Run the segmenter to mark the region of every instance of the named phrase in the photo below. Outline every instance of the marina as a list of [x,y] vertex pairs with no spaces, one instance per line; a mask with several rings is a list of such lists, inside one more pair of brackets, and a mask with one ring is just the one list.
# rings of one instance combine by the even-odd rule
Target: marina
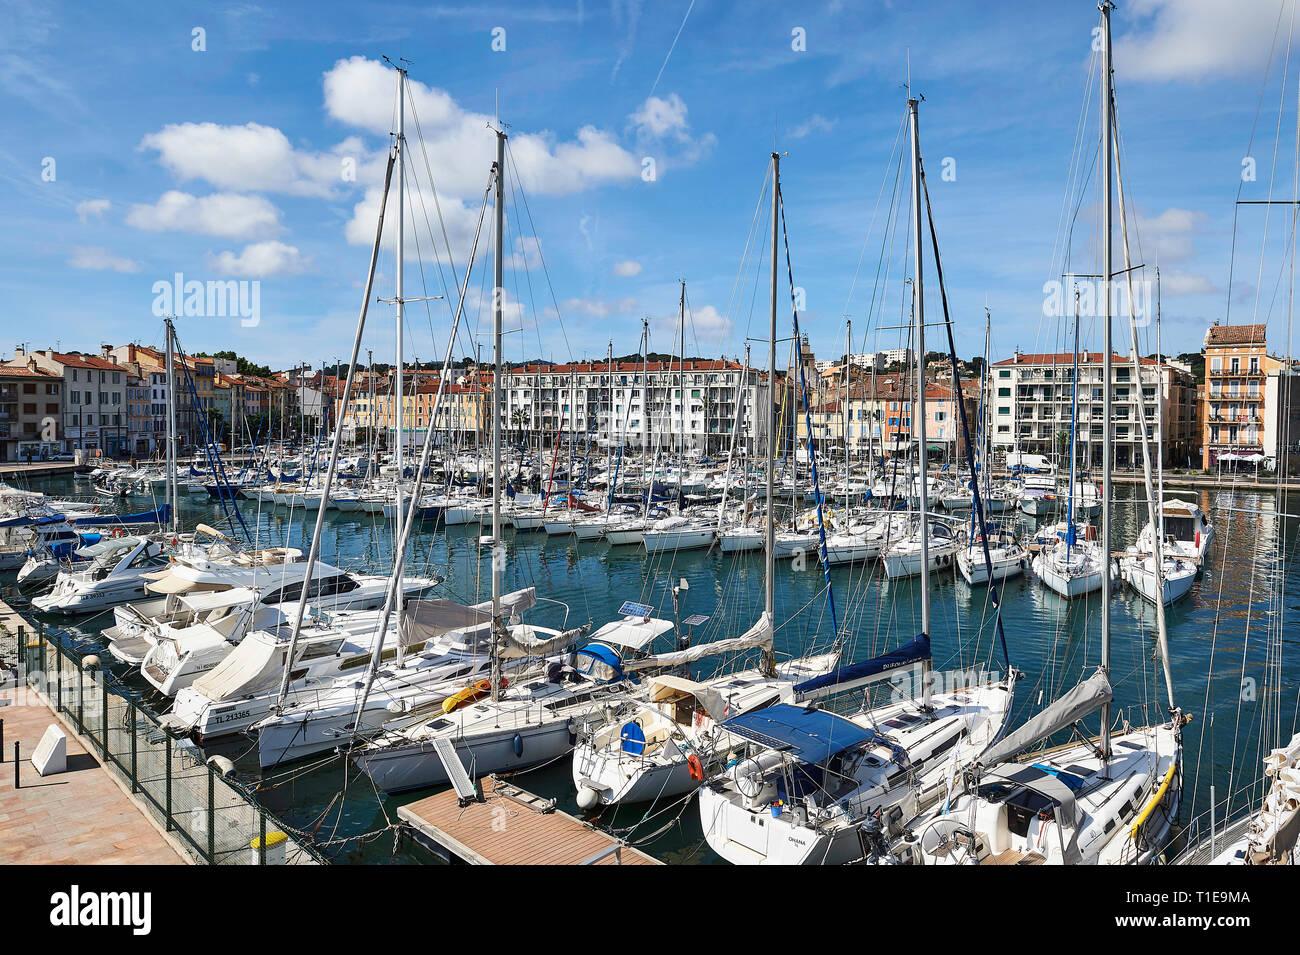
[[[469,866],[890,866],[889,913],[905,919],[956,896],[928,867],[1123,867],[1072,910],[1038,905],[1027,925],[1231,929],[1279,921],[1281,887],[1210,893],[1242,868],[1294,866],[1300,837],[1300,672],[1291,662],[1300,616],[1300,363],[1293,338],[1300,175],[1300,0],[1261,0],[1238,9],[1155,0],[1128,11],[1107,0],[1050,10],[926,3],[927,13],[835,3],[798,10],[812,30],[764,9],[600,7],[342,11],[327,0],[311,11],[217,4],[178,60],[147,15],[138,28],[156,44],[147,85],[128,45],[92,55],[130,110],[73,66],[43,88],[64,118],[13,95],[34,140],[70,146],[20,189],[13,309],[30,311],[0,355],[0,863],[36,868],[15,903],[42,923],[182,938],[202,912],[223,932],[235,888],[245,931],[324,933],[349,920],[374,943],[415,888],[409,867]],[[17,5],[18,36],[35,51],[25,76],[48,75],[61,25]],[[319,911],[354,879],[365,919]],[[141,884],[64,872],[85,865],[140,867]],[[965,878],[973,902],[1005,907],[1004,886]],[[123,24],[95,9],[85,35],[119,35]]]

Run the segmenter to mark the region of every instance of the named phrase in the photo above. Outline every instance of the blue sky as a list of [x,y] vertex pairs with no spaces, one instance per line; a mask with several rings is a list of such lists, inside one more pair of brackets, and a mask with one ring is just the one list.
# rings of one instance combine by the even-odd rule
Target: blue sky
[[[906,107],[906,78],[922,96],[921,135],[960,352],[982,351],[985,304],[993,311],[993,357],[1060,344],[1061,322],[1043,317],[1044,284],[1062,271],[1060,214],[1068,193],[1081,105],[1090,102],[1088,142],[1095,140],[1096,89],[1088,85],[1094,3],[742,3],[354,4],[71,4],[0,0],[0,128],[0,251],[5,321],[0,356],[19,344],[90,349],[102,342],[161,341],[152,285],[181,271],[187,280],[243,279],[260,282],[260,323],[217,317],[182,317],[179,334],[187,350],[231,349],[274,366],[342,358],[349,347],[363,285],[396,86],[381,57],[407,57],[423,142],[407,118],[415,180],[408,225],[407,297],[441,293],[424,218],[433,215],[427,160],[460,270],[495,148],[486,120],[498,113],[510,127],[512,164],[526,200],[508,203],[511,258],[508,357],[593,358],[636,350],[643,316],[652,319],[651,348],[672,350],[679,278],[689,283],[688,353],[736,355],[766,328],[765,255],[744,254],[774,140],[780,151],[795,281],[805,292],[804,326],[819,357],[842,352],[845,312],[853,316],[855,348],[898,346],[903,231],[887,253],[889,285],[875,284],[887,201],[876,207]],[[1282,3],[1134,0],[1114,12],[1115,62],[1131,228],[1148,276],[1161,263],[1164,349],[1197,350],[1206,324],[1225,315],[1234,212],[1244,156],[1257,159],[1243,198],[1292,195],[1297,61],[1287,60],[1292,7],[1284,8],[1271,74],[1265,72]],[[1287,292],[1277,275],[1290,215],[1264,207],[1241,207],[1231,320],[1268,319],[1274,351],[1283,346]],[[431,361],[446,339],[448,304],[408,305],[408,356]],[[365,345],[389,361],[394,339],[391,306],[372,305]],[[1070,266],[1096,272],[1088,238],[1095,192],[1081,202]],[[489,322],[480,281],[479,263],[459,355]],[[393,295],[393,252],[385,250],[376,291]],[[655,159],[654,181],[643,180],[644,158]],[[1090,322],[1083,344],[1100,345]]]

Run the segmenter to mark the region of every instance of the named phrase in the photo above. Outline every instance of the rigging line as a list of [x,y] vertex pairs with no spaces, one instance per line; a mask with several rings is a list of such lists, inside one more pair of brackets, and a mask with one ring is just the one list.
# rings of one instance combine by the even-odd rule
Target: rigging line
[[[1269,54],[1247,145],[1246,156],[1250,156],[1260,117],[1268,81],[1276,51],[1277,41],[1280,34],[1280,25],[1285,6],[1283,2],[1279,7]],[[1244,191],[1246,180],[1242,177],[1237,184],[1236,201],[1233,205],[1234,212],[1225,311],[1225,324],[1229,323],[1232,298],[1232,283],[1234,270],[1238,220],[1240,209],[1239,201]]]
[[[827,601],[832,620],[834,639],[839,641],[840,635],[826,545],[826,531],[823,513],[823,497],[819,484],[809,405],[809,397],[805,374],[796,298],[787,228],[780,184],[776,181],[773,188],[774,193],[773,200],[777,203],[781,216],[781,227],[792,306],[794,347],[797,353],[799,377],[803,392],[805,412],[805,427],[808,434],[808,445],[819,537],[819,555],[826,581]],[[797,464],[795,476],[797,481]]]
[[[882,230],[880,254],[877,258],[876,272],[873,281],[872,293],[863,330],[863,351],[867,351],[867,342],[872,332],[872,327],[878,296],[882,313],[888,292],[889,274],[887,263],[897,237],[899,218],[895,213],[899,206],[898,200],[901,194],[902,172],[905,156],[900,148],[897,160],[894,164],[894,184],[890,192],[890,202],[886,214],[886,226]],[[903,123],[908,121],[905,115]]]
[[518,173],[517,165],[514,159],[511,144],[507,140],[506,147],[507,164],[514,170],[514,180],[518,182],[519,195],[523,200],[523,205],[528,222],[530,230],[536,242],[536,247],[539,260],[542,266],[566,348],[569,353],[570,361],[574,360],[574,353],[568,339],[559,304],[549,272],[540,241],[537,237],[537,231],[531,213],[522,181]]
[[842,312],[847,313],[850,307],[867,247],[870,241],[872,231],[881,200],[885,193],[885,188],[889,178],[889,168],[895,152],[899,146],[903,132],[907,123],[907,118],[905,114],[899,124],[894,142],[887,157],[884,176],[873,207],[872,213],[858,258]]
[[[733,314],[732,308],[739,308],[741,289],[746,268],[750,255],[751,248],[755,248],[753,241],[757,231],[760,219],[759,215],[765,204],[764,200],[766,196],[770,178],[766,173],[766,169],[770,167],[770,161],[765,166],[765,171],[760,192],[738,267],[736,276],[733,280],[732,290],[729,296],[726,313],[730,318]],[[744,336],[748,338],[749,325],[747,322]],[[766,233],[766,225],[764,225],[764,236]]]
[[[1277,125],[1267,195],[1270,202],[1265,208],[1264,224],[1262,231],[1259,271],[1257,282],[1257,289],[1262,288],[1262,280],[1265,250],[1268,242],[1268,227],[1271,215],[1273,191],[1276,174],[1277,158],[1280,141],[1281,122],[1285,107],[1291,45],[1289,41],[1284,55],[1283,72],[1283,79],[1280,85],[1280,95]],[[1259,297],[1257,292],[1252,314],[1252,323],[1258,319]],[[1289,38],[1293,34],[1295,10],[1293,5]]]
[[[1057,275],[1061,271],[1057,269],[1058,253],[1064,259],[1069,257],[1067,215],[1071,203],[1071,197],[1076,189],[1083,193],[1091,177],[1091,171],[1084,175],[1082,168],[1084,144],[1089,138],[1087,133],[1093,98],[1086,95],[1082,97],[1066,180],[1066,186],[1062,199],[1049,265],[1050,275]],[[1100,63],[1099,53],[1094,52],[1090,60],[1085,90],[1091,89]]]
[[[447,232],[445,221],[440,206],[436,184],[432,172],[416,104],[416,98],[413,90],[408,90],[411,94],[405,99],[410,105],[412,117],[416,128],[416,132],[434,200],[435,208],[448,258],[448,265],[452,274],[454,287],[459,288],[460,281],[454,262],[454,256]],[[440,276],[449,311],[451,307],[452,294],[448,290],[446,280],[442,278],[440,264]],[[408,75],[403,78],[409,87],[410,81]]]

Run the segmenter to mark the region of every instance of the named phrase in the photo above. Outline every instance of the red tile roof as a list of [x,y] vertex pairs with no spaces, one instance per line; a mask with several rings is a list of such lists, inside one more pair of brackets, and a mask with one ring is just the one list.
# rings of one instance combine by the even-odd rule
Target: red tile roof
[[[996,366],[1023,365],[1071,365],[1075,359],[1074,353],[1036,353],[1032,354],[1020,353],[1013,357],[992,363]],[[1101,364],[1104,358],[1103,352],[1084,352],[1078,354],[1079,364]],[[1130,358],[1116,353],[1112,353],[1112,361],[1119,363],[1130,363]],[[1156,365],[1155,359],[1141,356],[1140,363],[1144,365]]]
[[1220,325],[1216,324],[1207,329],[1204,341],[1204,347],[1216,347],[1236,345],[1248,345],[1253,344],[1264,345],[1266,341],[1266,324],[1230,325]]

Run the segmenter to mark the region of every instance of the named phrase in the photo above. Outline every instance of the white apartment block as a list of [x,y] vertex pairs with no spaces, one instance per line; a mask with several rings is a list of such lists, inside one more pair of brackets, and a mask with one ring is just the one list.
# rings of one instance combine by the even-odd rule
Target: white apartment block
[[745,369],[739,363],[722,360],[687,360],[680,370],[677,362],[621,362],[612,367],[602,362],[519,366],[506,371],[502,417],[503,432],[514,436],[524,433],[548,446],[563,427],[563,434],[587,437],[600,446],[674,450],[684,435],[686,448],[711,453],[725,453],[737,427],[747,449],[757,451],[766,433],[766,414],[762,413],[769,393],[766,373]]
[[[1017,352],[1014,357],[992,364],[987,403],[992,424],[992,444],[998,452],[1014,451],[1050,455],[1060,452],[1071,431],[1074,395],[1074,354],[1024,354]],[[1142,455],[1138,397],[1142,396],[1148,439],[1162,442],[1165,462],[1185,465],[1192,450],[1196,425],[1194,380],[1185,371],[1149,358],[1140,358],[1140,384],[1129,359],[1115,354],[1112,359],[1112,419],[1110,424],[1116,467],[1141,467]],[[1078,357],[1077,441],[1080,462],[1101,468],[1106,423],[1103,417],[1103,355],[1099,352],[1081,352]],[[1157,394],[1161,396],[1163,412],[1158,411]],[[1061,459],[1062,467],[1068,466],[1068,456]],[[1159,434],[1162,417],[1165,435]]]

